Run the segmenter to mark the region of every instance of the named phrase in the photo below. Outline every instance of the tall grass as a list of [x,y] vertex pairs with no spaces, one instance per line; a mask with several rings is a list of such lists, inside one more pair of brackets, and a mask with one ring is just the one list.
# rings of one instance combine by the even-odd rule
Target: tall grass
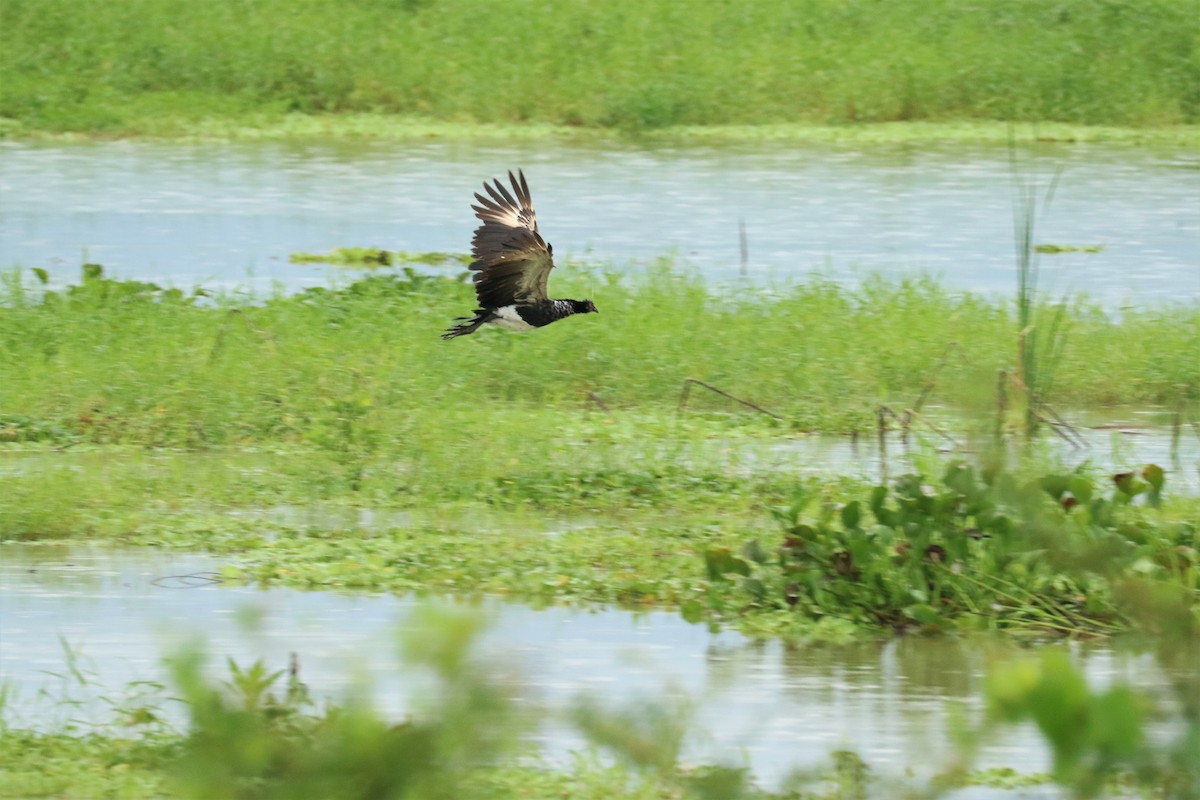
[[267,0],[190,3],[179,0],[6,0],[0,7],[0,116],[50,130],[135,131],[149,119],[166,115],[189,119],[287,112],[382,112],[461,122],[540,122],[639,129],[685,124],[982,119],[1040,120],[1137,125],[1189,123],[1200,119],[1200,3],[1195,0],[1068,0],[1051,5],[1033,0],[910,0],[898,3],[828,0],[683,3],[666,0],[561,3],[551,6],[529,0],[498,4],[472,0]]
[[1022,396],[1024,427],[1027,436],[1033,437],[1047,409],[1047,400],[1066,340],[1064,303],[1060,303],[1052,310],[1039,307],[1038,281],[1040,268],[1034,235],[1039,213],[1052,202],[1059,175],[1055,175],[1045,193],[1040,198],[1037,181],[1031,176],[1023,174],[1016,158],[1015,148],[1011,140],[1009,146],[1011,170],[1016,186],[1014,217],[1014,235],[1017,265],[1017,287],[1016,300],[1018,339],[1018,359],[1015,372],[1016,382]]
[[[907,405],[932,384],[931,402],[971,411],[993,408],[996,370],[1012,365],[1014,310],[1003,303],[951,292],[930,280],[869,280],[851,289],[825,279],[718,300],[694,277],[666,269],[633,281],[563,272],[561,291],[582,297],[595,282],[600,315],[569,319],[524,337],[491,330],[447,343],[436,335],[472,300],[469,285],[442,278],[378,276],[337,291],[316,290],[251,306],[223,300],[196,303],[180,294],[93,277],[69,292],[38,299],[9,283],[0,304],[0,433],[5,439],[52,438],[65,432],[88,441],[183,447],[297,440],[327,445],[348,458],[386,442],[458,439],[541,436],[523,428],[544,409],[619,409],[652,413],[674,410],[684,378],[697,378],[754,401],[785,418],[788,427],[844,432],[870,429],[879,404]],[[1117,321],[1084,304],[1068,309],[1073,335],[1062,350],[1049,402],[1064,408],[1153,403],[1200,396],[1200,310],[1193,305],[1128,312]],[[695,395],[688,403],[699,410],[730,410],[728,400]],[[938,363],[952,341],[966,357]]]

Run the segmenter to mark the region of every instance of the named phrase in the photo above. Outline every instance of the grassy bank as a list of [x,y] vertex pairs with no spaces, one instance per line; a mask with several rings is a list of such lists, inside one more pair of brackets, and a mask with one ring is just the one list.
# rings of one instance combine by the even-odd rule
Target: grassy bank
[[[4,438],[178,447],[303,443],[321,446],[346,458],[370,452],[404,457],[439,476],[477,458],[481,441],[494,453],[553,452],[572,419],[611,412],[610,436],[589,433],[572,463],[588,463],[593,439],[619,441],[654,416],[676,409],[684,378],[700,379],[772,411],[783,431],[872,432],[880,404],[906,408],[928,389],[930,402],[975,417],[995,417],[997,370],[1012,368],[1018,346],[1014,311],[1008,304],[952,292],[929,280],[867,280],[857,289],[822,279],[718,300],[693,276],[665,268],[641,280],[563,271],[558,288],[565,296],[595,296],[601,315],[565,321],[530,336],[506,336],[496,330],[448,343],[437,338],[450,319],[472,304],[470,285],[454,279],[393,274],[367,279],[341,290],[319,290],[259,302],[199,297],[94,276],[65,292],[30,294],[11,278],[0,300],[0,413]],[[1200,308],[1184,305],[1128,311],[1117,321],[1084,304],[1066,310],[1065,347],[1048,365],[1047,401],[1061,409],[1184,404],[1200,400]],[[743,410],[724,398],[697,389],[688,400],[694,412]]]
[[125,128],[110,130],[69,130],[39,127],[29,122],[0,117],[0,137],[38,142],[75,143],[127,136],[160,141],[317,142],[364,140],[406,143],[435,140],[481,144],[537,141],[580,146],[623,147],[633,143],[643,146],[697,146],[752,145],[758,143],[831,144],[866,147],[891,144],[964,144],[1005,145],[1011,142],[1105,143],[1113,145],[1200,148],[1200,124],[1146,127],[1045,123],[1015,126],[1004,122],[961,121],[822,124],[794,122],[753,125],[681,125],[634,132],[610,129],[536,123],[483,123],[451,122],[382,113],[310,113],[257,111],[244,114],[197,119],[184,112],[148,116]]
[[475,0],[306,3],[154,0],[120,3],[12,0],[0,6],[0,114],[10,131],[144,132],[163,125],[304,113],[382,113],[450,123],[542,124],[646,131],[671,126],[955,120],[1057,121],[1090,125],[1179,125],[1199,121],[1200,4],[1193,0],[1163,0],[1136,4],[1091,0],[1061,3],[927,0],[890,4],[771,0],[693,7],[671,2],[560,5],[551,13],[537,3],[497,6]]
[[[996,374],[1016,356],[1015,322],[1007,305],[948,292],[931,281],[868,282],[854,290],[821,280],[715,302],[701,283],[667,270],[633,282],[575,275],[576,284],[596,284],[601,315],[565,321],[525,337],[493,330],[447,343],[436,336],[450,315],[469,305],[469,287],[454,279],[399,272],[332,289],[254,302],[196,296],[106,279],[93,267],[80,285],[44,294],[10,280],[0,313],[0,434],[7,444],[0,539],[96,541],[206,549],[231,555],[228,579],[328,588],[506,594],[534,601],[662,605],[764,631],[962,625],[1064,632],[1117,630],[1131,623],[1139,600],[1120,589],[1131,575],[1150,568],[1170,591],[1193,595],[1194,501],[1176,499],[1159,509],[1161,473],[1121,479],[1019,462],[1010,480],[946,470],[936,459],[880,489],[814,466],[787,442],[809,430],[872,435],[881,403],[904,409],[925,392],[962,435],[976,418],[978,439],[990,440],[997,424]],[[1054,369],[1048,398],[1062,407],[1162,403],[1191,413],[1200,383],[1198,309],[1183,306],[1128,313],[1118,321],[1079,305],[1067,311],[1067,348],[1041,366]],[[750,399],[774,417],[695,387],[680,412],[681,382],[690,375]],[[372,522],[346,513],[355,507],[404,513]]]

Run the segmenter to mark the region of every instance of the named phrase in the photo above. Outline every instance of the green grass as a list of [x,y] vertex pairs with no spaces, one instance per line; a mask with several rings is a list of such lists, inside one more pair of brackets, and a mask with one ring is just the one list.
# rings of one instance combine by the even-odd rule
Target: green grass
[[[969,414],[993,415],[997,370],[1012,368],[1017,348],[1015,315],[1009,304],[951,291],[926,278],[893,283],[871,277],[855,289],[821,278],[764,291],[746,290],[718,302],[696,277],[664,268],[641,280],[583,274],[567,268],[559,281],[564,296],[594,295],[601,314],[567,320],[525,337],[490,331],[446,343],[437,337],[451,319],[473,305],[468,283],[387,273],[337,291],[321,290],[253,305],[231,299],[199,303],[181,293],[93,277],[68,292],[40,299],[9,280],[0,297],[0,440],[64,438],[94,443],[187,448],[300,442],[350,463],[377,454],[399,456],[438,477],[489,452],[489,463],[545,448],[578,422],[589,430],[564,460],[604,468],[592,451],[670,422],[685,378],[697,378],[759,404],[783,418],[783,431],[870,432],[881,403],[903,408],[931,387],[931,402]],[[1117,321],[1085,303],[1065,310],[1066,340],[1047,401],[1061,410],[1126,405],[1175,405],[1200,399],[1200,308],[1193,304],[1128,310]],[[688,406],[695,412],[739,412],[733,422],[758,428],[770,423],[713,394],[693,391]]]
[[[471,306],[470,287],[454,279],[385,272],[343,288],[246,303],[106,279],[91,265],[81,285],[43,295],[10,276],[0,306],[0,437],[4,448],[0,540],[84,540],[211,550],[229,555],[229,579],[323,588],[506,594],[532,601],[665,606],[767,632],[901,627],[959,622],[1065,631],[1113,629],[1112,611],[1124,607],[1114,587],[1143,556],[1172,584],[1170,547],[1189,547],[1188,500],[1115,522],[1102,510],[1070,540],[1084,549],[1113,537],[1144,540],[1095,582],[1047,560],[1009,575],[1013,555],[1046,549],[1027,537],[978,554],[980,571],[1005,583],[949,586],[936,602],[925,597],[923,565],[893,570],[896,542],[920,539],[921,551],[968,526],[1011,525],[962,515],[966,496],[1037,510],[1047,497],[947,484],[938,508],[902,524],[868,507],[867,487],[779,447],[811,430],[871,435],[880,404],[904,409],[927,389],[939,420],[961,433],[994,426],[996,373],[1016,356],[1015,314],[1006,304],[950,292],[927,279],[892,283],[873,278],[853,290],[820,278],[715,302],[700,282],[665,268],[635,282],[564,270],[566,294],[594,285],[601,314],[571,319],[526,336],[491,330],[447,343],[437,336],[450,317]],[[1200,383],[1200,309],[1182,305],[1127,312],[1119,321],[1079,304],[1066,311],[1068,333],[1050,402],[1094,411],[1105,403],[1194,405]],[[753,575],[754,591],[725,575],[762,572],[756,553],[774,553],[785,539],[767,510],[789,502],[803,486],[823,510],[852,505],[887,533],[856,555],[879,566],[879,587],[818,590],[792,610],[786,570]],[[820,515],[809,523],[821,561],[791,564],[821,585],[845,576],[824,571],[856,535],[857,521],[829,527]],[[774,411],[776,420],[696,388],[679,412],[680,389],[685,377],[699,378]],[[360,525],[353,508],[405,512],[403,520]],[[1035,514],[1029,527],[1069,526],[1067,516],[1046,522]],[[1095,602],[1076,615],[1072,596],[1091,593]],[[1020,466],[1023,485],[1046,473]],[[1057,608],[1028,611],[1045,597]]]
[[38,130],[133,134],[197,124],[223,119],[281,118],[290,113],[380,113],[448,123],[527,124],[646,130],[685,126],[957,120],[1057,121],[1087,125],[1176,125],[1200,122],[1200,4],[1194,0],[1070,0],[1064,3],[928,0],[893,3],[767,0],[694,6],[660,0],[601,4],[494,4],[472,0],[382,0],[288,3],[277,0],[191,4],[174,0],[138,0],[116,4],[87,0],[7,0],[0,8],[0,115],[16,133]]
[[766,143],[825,144],[868,147],[883,144],[934,144],[957,143],[1003,145],[1012,142],[1102,143],[1119,145],[1194,148],[1200,145],[1200,125],[1138,127],[1044,122],[1017,126],[1003,122],[971,121],[930,121],[838,124],[792,123],[675,126],[634,132],[620,130],[539,123],[478,123],[452,122],[382,113],[343,112],[337,113],[270,112],[259,109],[235,116],[193,118],[186,109],[138,119],[126,127],[105,132],[37,127],[31,122],[0,117],[0,138],[72,143],[122,136],[168,141],[315,141],[375,140],[407,143],[434,140],[478,143],[555,142],[573,145],[625,147],[632,141],[640,145],[682,146],[695,145],[715,146]]

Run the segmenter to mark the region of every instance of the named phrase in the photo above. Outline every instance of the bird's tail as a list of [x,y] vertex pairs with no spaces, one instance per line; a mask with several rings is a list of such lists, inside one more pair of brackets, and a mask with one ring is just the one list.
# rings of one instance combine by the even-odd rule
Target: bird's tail
[[440,337],[446,340],[473,333],[483,324],[487,321],[487,311],[480,310],[476,312],[474,317],[464,317],[456,318],[457,324],[452,326],[445,331]]

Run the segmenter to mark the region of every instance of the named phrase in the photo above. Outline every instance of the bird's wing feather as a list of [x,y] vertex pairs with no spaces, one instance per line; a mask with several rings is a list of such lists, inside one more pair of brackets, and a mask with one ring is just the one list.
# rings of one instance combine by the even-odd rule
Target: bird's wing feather
[[484,185],[489,197],[475,193],[478,204],[471,206],[482,223],[476,230],[472,242],[473,263],[468,268],[476,273],[474,279],[478,299],[482,308],[493,308],[516,304],[536,303],[547,298],[548,275],[554,266],[550,248],[538,232],[536,218],[527,183],[521,171],[516,178],[510,171],[508,175],[512,188],[512,193],[498,181]]

